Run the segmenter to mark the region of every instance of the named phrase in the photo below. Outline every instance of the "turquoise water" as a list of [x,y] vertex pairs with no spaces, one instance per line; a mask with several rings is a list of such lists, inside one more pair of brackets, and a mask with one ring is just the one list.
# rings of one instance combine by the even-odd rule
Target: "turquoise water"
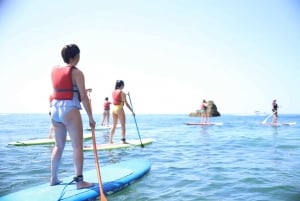
[[[99,158],[100,166],[133,158],[146,158],[151,162],[152,166],[150,173],[137,182],[117,193],[107,197],[108,200],[120,201],[137,200],[158,200],[171,201],[175,200],[202,201],[238,201],[242,200],[261,201],[265,200],[280,201],[295,201],[300,200],[300,115],[279,115],[279,122],[298,122],[293,126],[282,126],[278,127],[264,126],[259,124],[266,116],[254,116],[224,115],[210,120],[214,122],[223,122],[223,126],[188,126],[183,123],[200,120],[186,115],[136,115],[141,136],[155,138],[156,142],[143,148],[138,147],[108,151],[99,151]],[[50,123],[48,114],[1,114],[0,119],[0,195],[4,195],[49,181],[49,167],[51,146],[36,146],[18,147],[6,145],[10,142],[25,139],[47,137]],[[72,152],[69,142],[65,150],[59,174],[63,177],[73,175]],[[138,135],[132,116],[127,116],[127,139],[137,139]],[[85,152],[85,169],[91,169],[95,168],[93,152]],[[108,142],[108,131],[96,131],[98,143]],[[116,130],[115,141],[120,140],[120,130]],[[101,119],[101,114],[95,115],[99,123]],[[86,145],[92,144],[91,140],[85,141]],[[87,120],[85,115],[84,122],[87,126]]]

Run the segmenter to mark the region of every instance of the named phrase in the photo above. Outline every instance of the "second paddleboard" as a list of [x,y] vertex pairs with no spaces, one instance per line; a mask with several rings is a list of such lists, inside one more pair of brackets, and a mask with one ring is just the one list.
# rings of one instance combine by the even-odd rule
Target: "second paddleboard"
[[[41,145],[47,145],[51,144],[50,145],[55,143],[55,142],[54,138],[42,138],[38,139],[22,140],[14,142],[10,142],[9,145],[20,146],[24,146]],[[90,139],[92,138],[92,134],[84,134],[83,136],[84,140]],[[67,137],[67,141],[71,141],[70,137],[68,135]]]
[[[132,146],[140,146],[141,144],[140,140],[138,139],[134,140],[130,140],[126,141],[130,144],[117,143],[109,144],[110,143],[105,144],[101,144],[97,145],[97,150],[109,150],[123,148],[128,148]],[[155,141],[153,138],[146,138],[142,139],[142,144],[145,145],[151,144],[151,143]],[[91,145],[87,146],[84,146],[83,150],[86,151],[93,151],[93,146]]]

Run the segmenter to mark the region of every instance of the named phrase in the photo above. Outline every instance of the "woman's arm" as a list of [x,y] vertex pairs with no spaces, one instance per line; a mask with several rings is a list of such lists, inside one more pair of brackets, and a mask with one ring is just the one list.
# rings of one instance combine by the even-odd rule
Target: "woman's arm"
[[133,110],[129,104],[127,100],[126,94],[122,91],[121,97],[122,95],[122,100],[124,100],[125,104],[130,111],[131,111],[133,115],[135,115]]
[[89,119],[90,125],[91,127],[95,127],[95,120],[94,122],[91,106],[90,101],[87,95],[87,93],[85,87],[85,81],[84,74],[78,69],[74,69],[72,73],[72,76],[75,83],[79,91],[82,104],[84,108],[87,113]]

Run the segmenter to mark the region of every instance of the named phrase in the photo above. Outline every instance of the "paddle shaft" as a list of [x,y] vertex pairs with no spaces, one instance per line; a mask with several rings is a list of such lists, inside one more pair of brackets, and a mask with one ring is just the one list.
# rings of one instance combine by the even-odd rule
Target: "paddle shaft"
[[[93,149],[94,154],[96,169],[97,175],[99,187],[100,195],[100,200],[103,201],[107,201],[103,190],[103,186],[101,177],[100,168],[98,157],[97,146],[96,142],[95,129],[96,128],[92,127],[92,133]],[[92,110],[91,99],[90,95],[90,91],[88,91],[88,94],[90,106],[91,112]]]
[[[140,141],[142,149],[144,146],[142,142],[140,134],[137,123],[135,116],[136,115],[133,115],[136,127]],[[129,92],[128,95],[130,103],[132,109],[133,111],[133,108],[131,98]]]
[[107,200],[104,193],[103,188],[101,176],[100,169],[100,167],[98,159],[97,147],[95,134],[95,130],[96,129],[92,128],[93,149],[95,161],[97,174],[99,187],[100,193],[100,200],[103,201],[107,201]]
[[268,116],[266,117],[264,121],[262,121],[262,124],[266,124],[267,120],[273,115],[274,115],[274,112],[272,113]]

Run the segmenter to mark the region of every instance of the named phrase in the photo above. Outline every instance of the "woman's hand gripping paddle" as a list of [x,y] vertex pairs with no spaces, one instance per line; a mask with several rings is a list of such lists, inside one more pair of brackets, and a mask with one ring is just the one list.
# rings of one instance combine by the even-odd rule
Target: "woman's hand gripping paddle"
[[[144,146],[142,142],[140,134],[137,123],[135,116],[136,115],[133,115],[136,127],[140,141],[142,149],[143,147],[144,149]],[[130,96],[129,92],[128,91],[129,102],[130,100],[130,105],[133,111],[133,109],[132,102]]]

